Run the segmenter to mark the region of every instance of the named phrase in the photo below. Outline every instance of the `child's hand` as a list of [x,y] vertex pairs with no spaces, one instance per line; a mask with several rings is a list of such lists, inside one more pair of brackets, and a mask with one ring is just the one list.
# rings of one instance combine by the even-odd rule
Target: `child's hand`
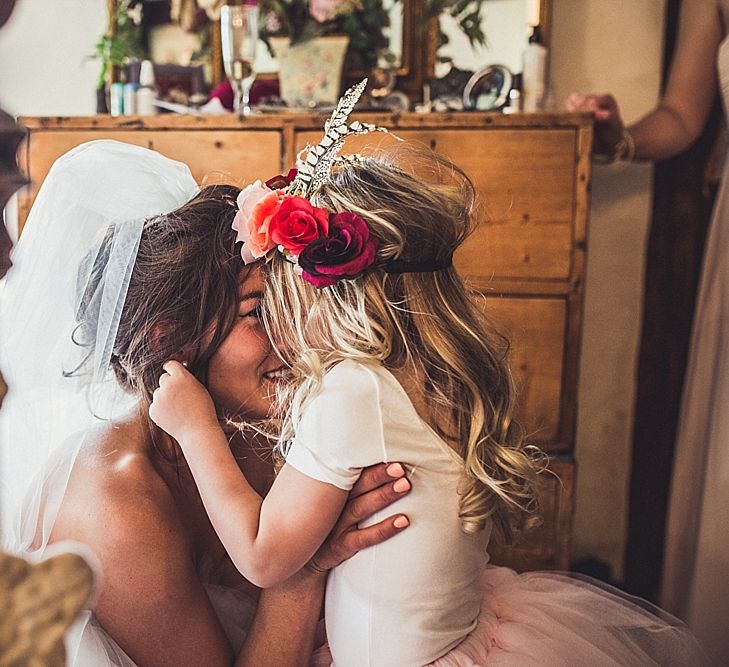
[[164,364],[165,373],[160,377],[159,386],[153,393],[153,399],[149,409],[149,415],[152,421],[174,438],[181,444],[195,434],[205,430],[220,428],[216,415],[215,407],[211,398],[205,387],[179,362],[172,360]]

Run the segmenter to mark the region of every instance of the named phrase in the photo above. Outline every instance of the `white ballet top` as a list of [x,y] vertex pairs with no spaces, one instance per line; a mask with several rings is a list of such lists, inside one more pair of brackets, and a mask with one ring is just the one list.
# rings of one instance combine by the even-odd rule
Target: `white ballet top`
[[488,562],[487,546],[490,529],[471,536],[463,533],[458,515],[458,489],[463,467],[461,458],[421,419],[400,383],[382,366],[345,360],[325,374],[320,392],[306,405],[286,462],[308,476],[350,490],[363,467],[383,461],[399,461],[405,466],[413,485],[409,494],[367,521],[373,524],[394,513],[404,513],[411,519],[409,528],[384,543],[362,551],[332,571],[327,582],[325,609],[327,634],[336,667],[402,667],[423,665],[443,655],[460,641],[475,627],[482,595],[478,586],[479,577]]

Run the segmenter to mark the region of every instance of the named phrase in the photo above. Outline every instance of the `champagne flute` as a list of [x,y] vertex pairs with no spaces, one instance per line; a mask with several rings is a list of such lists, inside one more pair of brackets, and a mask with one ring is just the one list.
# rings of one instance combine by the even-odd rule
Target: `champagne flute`
[[250,89],[255,77],[255,59],[258,37],[258,5],[249,1],[243,5],[234,6],[224,5],[220,12],[222,53],[225,72],[234,89],[234,110],[240,115],[247,115],[251,113],[249,98]]

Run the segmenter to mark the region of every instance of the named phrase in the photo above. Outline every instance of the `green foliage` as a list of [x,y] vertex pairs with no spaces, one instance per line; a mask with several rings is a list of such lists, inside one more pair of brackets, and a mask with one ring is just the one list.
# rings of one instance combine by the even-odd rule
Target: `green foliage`
[[142,45],[140,26],[136,24],[133,17],[132,6],[137,4],[136,0],[120,0],[113,18],[117,26],[117,33],[113,36],[105,33],[94,46],[94,53],[89,58],[101,60],[102,65],[97,83],[97,88],[101,88],[105,85],[106,77],[111,66],[122,66],[131,58],[143,58],[145,54]]
[[[471,46],[486,46],[486,36],[481,27],[483,17],[482,13],[483,5],[486,0],[424,0],[424,16],[426,20],[441,16],[444,12],[453,17],[462,32],[469,40]],[[441,31],[439,45],[447,44],[447,38]]]
[[[323,34],[339,33],[348,35],[350,40],[347,56],[347,70],[367,70],[375,66],[381,56],[388,56],[388,42],[383,30],[389,26],[388,12],[383,8],[382,0],[342,0],[342,6],[348,5],[347,9],[330,21],[318,24],[309,14],[309,0],[260,0],[261,16],[264,22],[263,39],[273,34],[265,29],[267,15],[274,14],[280,23],[280,30],[277,34],[287,34],[293,43],[302,42]],[[486,46],[486,36],[481,27],[485,0],[415,0],[423,3],[422,17],[424,24],[445,13],[453,17],[457,24],[472,46]],[[448,39],[441,29],[439,33],[439,47],[447,43]]]
[[[264,40],[276,33],[288,35],[293,43],[305,41],[324,34],[346,34],[350,39],[346,58],[348,70],[368,70],[377,65],[379,58],[389,56],[388,41],[383,31],[390,25],[388,12],[384,9],[382,0],[341,0],[341,11],[333,19],[320,23],[313,19],[309,11],[309,0],[259,0],[261,19],[263,23],[262,36]],[[146,57],[142,44],[139,12],[141,8],[139,0],[119,0],[114,17],[118,32],[113,36],[104,34],[96,44],[91,58],[99,59],[102,64],[97,87],[103,87],[110,67],[125,65],[129,59]],[[473,47],[486,45],[486,37],[481,27],[483,3],[487,0],[415,0],[423,3],[422,18],[426,22],[445,13],[450,14]],[[270,15],[275,15],[280,25],[279,30],[273,31],[268,28]],[[447,42],[447,36],[440,30],[439,47]],[[203,37],[203,50],[209,46]]]

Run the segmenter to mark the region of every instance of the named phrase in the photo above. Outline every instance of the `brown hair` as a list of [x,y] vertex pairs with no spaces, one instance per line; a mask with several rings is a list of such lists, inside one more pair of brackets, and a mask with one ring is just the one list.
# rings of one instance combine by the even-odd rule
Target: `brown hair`
[[[201,381],[205,382],[208,362],[232,328],[238,310],[239,286],[244,268],[240,253],[235,250],[236,232],[230,227],[236,210],[237,187],[213,184],[203,188],[194,198],[171,213],[145,221],[121,316],[110,363],[120,385],[149,403],[166,361],[177,356],[183,349],[192,351],[188,367]],[[90,299],[83,298],[75,340],[81,345],[83,340],[93,341],[97,322]],[[94,260],[100,277],[107,252],[103,246]],[[91,296],[98,286],[92,279],[85,291]],[[114,234],[111,229],[105,238],[108,243]]]
[[204,187],[197,196],[174,212],[148,222],[144,229],[119,326],[112,362],[112,366],[120,382],[148,401],[157,385],[163,363],[184,349],[194,350],[189,362],[189,370],[204,382],[208,362],[232,328],[238,310],[240,281],[244,263],[235,248],[236,232],[230,227],[236,211],[235,202],[238,190],[231,186],[216,185]]

